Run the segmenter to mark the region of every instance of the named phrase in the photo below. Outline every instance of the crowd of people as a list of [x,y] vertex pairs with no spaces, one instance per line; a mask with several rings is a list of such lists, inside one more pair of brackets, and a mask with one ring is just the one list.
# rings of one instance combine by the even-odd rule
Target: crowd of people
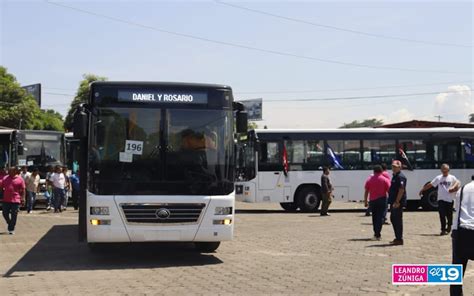
[[69,197],[71,194],[74,210],[78,210],[79,190],[79,171],[69,174],[67,167],[57,166],[54,167],[50,166],[46,174],[44,187],[41,191],[41,183],[40,172],[38,168],[32,168],[30,172],[27,166],[18,167],[0,168],[0,196],[2,199],[2,214],[8,226],[7,229],[10,235],[14,234],[18,214],[23,207],[28,214],[32,214],[36,203],[37,194],[44,194],[46,206],[46,211],[50,211],[54,208],[54,213],[60,213],[68,208]]
[[[452,232],[452,263],[463,265],[463,276],[469,260],[474,260],[474,174],[471,182],[461,187],[461,183],[454,175],[450,174],[450,167],[447,163],[440,166],[441,173],[420,189],[419,195],[423,196],[424,192],[433,188],[437,188],[439,218],[441,231],[439,235],[443,236]],[[372,222],[374,235],[373,240],[380,241],[383,224],[387,224],[386,217],[390,206],[390,220],[392,224],[395,238],[389,243],[396,246],[404,244],[403,233],[403,210],[407,205],[407,196],[406,192],[407,178],[402,172],[402,163],[396,159],[392,163],[392,177],[385,171],[386,165],[375,165],[372,173],[365,182],[364,200],[368,215],[372,214]],[[321,178],[322,196],[322,204],[321,216],[328,216],[328,208],[331,201],[334,188],[329,177],[330,173],[329,168],[324,168]],[[462,285],[451,285],[451,295],[462,295]],[[453,220],[453,211],[457,213]]]

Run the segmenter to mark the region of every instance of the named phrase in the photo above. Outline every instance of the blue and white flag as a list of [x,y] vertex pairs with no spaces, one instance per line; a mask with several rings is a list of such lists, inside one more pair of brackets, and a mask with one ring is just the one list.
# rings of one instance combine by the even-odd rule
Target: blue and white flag
[[7,150],[2,151],[4,152],[3,154],[3,158],[2,160],[5,166],[7,166],[9,161],[9,156]]
[[472,143],[467,141],[465,141],[464,146],[465,154],[465,158],[467,161],[474,162],[474,155],[472,153]]
[[338,169],[344,169],[340,162],[339,158],[337,156],[329,145],[326,145],[326,153],[328,157],[331,162],[332,166]]

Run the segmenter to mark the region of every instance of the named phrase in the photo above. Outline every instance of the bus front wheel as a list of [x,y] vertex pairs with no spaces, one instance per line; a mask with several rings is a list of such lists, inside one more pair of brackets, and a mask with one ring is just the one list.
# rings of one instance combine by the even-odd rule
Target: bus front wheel
[[317,188],[310,187],[306,187],[299,191],[297,199],[298,201],[298,205],[301,211],[304,212],[315,212],[319,207],[321,202],[321,198],[319,192],[315,189]]
[[286,211],[296,211],[298,207],[298,205],[294,202],[283,202],[285,203],[280,203],[281,207]]
[[195,246],[196,250],[202,253],[211,253],[216,251],[220,245],[220,242],[195,242]]
[[424,191],[423,194],[421,201],[423,210],[428,211],[436,210],[438,209],[437,190],[436,188],[431,188],[431,189]]

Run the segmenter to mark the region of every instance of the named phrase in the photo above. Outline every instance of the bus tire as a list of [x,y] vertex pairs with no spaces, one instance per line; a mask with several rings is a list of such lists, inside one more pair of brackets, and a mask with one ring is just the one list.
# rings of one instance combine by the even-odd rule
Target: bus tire
[[283,202],[285,203],[280,203],[281,207],[286,211],[292,212],[297,210],[298,208],[298,207],[297,203],[293,202]]
[[423,197],[422,195],[421,203],[423,210],[428,211],[438,210],[437,192],[437,188],[430,188],[430,189],[423,192]]
[[415,211],[418,210],[419,206],[420,206],[420,202],[417,200],[408,200],[407,203],[407,207],[406,205],[407,210],[411,211]]
[[212,253],[216,251],[220,245],[220,242],[195,242],[195,247],[198,252],[203,253]]
[[297,198],[298,204],[298,206],[302,212],[316,212],[318,209],[321,203],[321,198],[320,191],[315,188],[317,187],[313,187],[307,186],[299,190]]

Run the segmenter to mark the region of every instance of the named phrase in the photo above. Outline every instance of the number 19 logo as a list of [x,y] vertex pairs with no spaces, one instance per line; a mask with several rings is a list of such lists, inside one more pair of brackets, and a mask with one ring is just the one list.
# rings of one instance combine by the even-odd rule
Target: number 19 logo
[[462,265],[456,264],[451,265],[428,265],[428,283],[439,284],[462,284],[462,275],[463,271],[462,269]]

